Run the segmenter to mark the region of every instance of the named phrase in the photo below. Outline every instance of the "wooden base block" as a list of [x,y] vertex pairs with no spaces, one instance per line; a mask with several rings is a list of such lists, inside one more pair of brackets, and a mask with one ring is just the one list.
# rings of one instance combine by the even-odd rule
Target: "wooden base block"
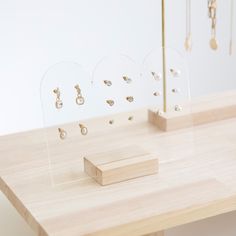
[[99,184],[103,185],[107,185],[127,180],[143,176],[154,174],[158,173],[158,159],[153,155],[147,152],[141,148],[137,146],[131,146],[117,150],[96,154],[92,156],[86,157],[84,159],[84,169],[87,174],[96,180]]
[[170,131],[200,125],[222,120],[236,117],[236,92],[227,94],[202,98],[192,102],[193,103],[183,106],[183,111],[169,111],[165,113],[159,114],[153,111],[149,110],[148,115],[149,122],[155,125],[164,131]]
[[144,236],[164,236],[164,231],[159,232],[146,235]]

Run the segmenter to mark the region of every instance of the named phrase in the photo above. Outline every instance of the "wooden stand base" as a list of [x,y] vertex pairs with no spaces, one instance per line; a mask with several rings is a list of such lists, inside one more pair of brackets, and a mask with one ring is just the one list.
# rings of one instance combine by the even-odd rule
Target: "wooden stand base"
[[168,113],[158,114],[150,110],[149,109],[148,116],[149,122],[157,126],[164,131],[170,131],[194,126],[208,123],[222,120],[236,117],[236,92],[229,92],[220,95],[202,98],[192,102],[191,104],[183,106],[183,110],[178,112],[174,111],[166,112]]
[[101,153],[91,156],[84,158],[84,169],[87,174],[96,180],[99,184],[103,185],[107,185],[139,177],[158,173],[158,159],[153,155],[145,151],[139,147],[134,146],[130,147],[123,148],[118,150],[114,150],[109,152]]
[[144,236],[164,236],[164,231],[160,232],[159,232],[146,235]]

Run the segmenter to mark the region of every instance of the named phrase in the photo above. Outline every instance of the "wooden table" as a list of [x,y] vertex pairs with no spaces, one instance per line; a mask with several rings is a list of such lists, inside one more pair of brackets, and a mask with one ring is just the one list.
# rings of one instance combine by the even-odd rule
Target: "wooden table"
[[[0,188],[21,215],[39,236],[76,236],[80,235],[113,236],[126,236],[145,235],[163,231],[169,228],[209,217],[236,210],[236,118],[187,129],[165,133],[159,130],[140,117],[132,125],[114,127],[112,132],[97,133],[87,137],[84,151],[89,153],[98,152],[107,145],[110,147],[133,143],[140,145],[158,156],[160,163],[160,174],[135,179],[104,187],[100,186],[83,172],[83,162],[81,157],[73,161],[71,155],[65,155],[65,159],[76,168],[77,172],[59,172],[55,179],[67,179],[76,174],[77,181],[65,184],[52,185],[52,181],[49,169],[47,154],[43,131],[39,130],[11,135],[0,138]],[[75,132],[69,140],[71,152],[75,153],[78,148],[78,140]],[[60,140],[55,137],[53,141],[60,145]],[[103,140],[110,140],[109,144]]]

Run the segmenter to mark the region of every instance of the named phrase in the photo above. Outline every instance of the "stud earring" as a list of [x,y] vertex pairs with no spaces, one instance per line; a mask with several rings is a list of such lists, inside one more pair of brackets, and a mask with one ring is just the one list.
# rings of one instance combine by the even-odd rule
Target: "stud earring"
[[64,129],[58,128],[59,135],[61,140],[65,140],[67,137],[67,133]]
[[126,83],[130,84],[132,81],[132,79],[126,76],[123,76],[123,79]]
[[79,124],[79,126],[81,130],[81,134],[85,136],[86,134],[87,136],[88,132],[87,126],[86,128],[83,124]]
[[160,96],[161,95],[160,92],[156,91],[158,92],[154,92],[153,95],[156,96]]
[[108,80],[104,80],[104,84],[110,87],[111,85],[112,87],[112,82]]
[[106,101],[109,106],[112,106],[116,103],[112,100],[106,100]]
[[112,125],[114,124],[114,120],[109,120],[109,124]]
[[176,88],[172,89],[172,92],[175,93],[179,93],[180,91],[180,89]]
[[129,121],[133,121],[134,117],[133,116],[129,116],[128,119]]
[[85,102],[85,100],[83,96],[82,95],[81,90],[79,85],[76,85],[75,88],[77,91],[76,104],[79,105],[83,105]]
[[151,73],[152,75],[156,81],[160,81],[162,79],[162,75],[160,73],[152,72]]
[[177,104],[174,108],[174,110],[178,112],[182,111],[182,107],[178,105]]
[[172,75],[174,78],[178,78],[181,74],[181,71],[180,70],[170,69],[170,71]]
[[53,91],[56,95],[56,99],[55,106],[57,109],[61,109],[63,107],[63,103],[61,99],[61,94],[59,88],[54,89]]
[[131,103],[132,102],[134,101],[134,97],[133,96],[130,96],[126,97],[126,100]]

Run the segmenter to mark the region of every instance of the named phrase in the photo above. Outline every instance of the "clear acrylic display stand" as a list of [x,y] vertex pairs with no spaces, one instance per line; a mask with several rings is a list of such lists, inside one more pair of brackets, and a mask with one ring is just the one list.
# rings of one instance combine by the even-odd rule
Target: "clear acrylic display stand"
[[[97,64],[91,76],[81,66],[74,62],[65,62],[59,63],[51,67],[45,74],[42,80],[41,91],[41,97],[44,119],[50,175],[54,186],[87,180],[88,176],[84,173],[83,164],[83,158],[93,154],[102,153],[127,147],[136,145],[144,147],[148,147],[148,142],[142,135],[157,132],[157,128],[148,122],[148,109],[160,110],[163,103],[163,98],[161,50],[155,50],[147,56],[143,66],[137,64],[129,57],[125,55],[113,55],[105,57]],[[190,99],[189,86],[188,70],[183,58],[176,51],[169,50],[169,56],[172,60],[169,65],[167,90],[169,106],[176,112],[182,112],[182,104]],[[135,127],[143,127],[141,131]],[[160,149],[157,153],[163,153]],[[177,105],[180,109],[176,109]]]

